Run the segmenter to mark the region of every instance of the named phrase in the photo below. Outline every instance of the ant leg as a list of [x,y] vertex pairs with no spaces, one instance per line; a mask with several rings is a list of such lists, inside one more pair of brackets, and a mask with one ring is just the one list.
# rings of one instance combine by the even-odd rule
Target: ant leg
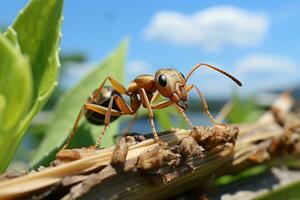
[[157,90],[152,98],[151,97],[150,104],[151,104],[158,100],[159,96],[160,98],[160,94]]
[[225,126],[224,124],[220,123],[219,123],[216,121],[215,120],[209,111],[208,105],[203,94],[200,91],[195,85],[193,85],[197,92],[201,100],[203,107],[204,111],[209,118],[212,124],[214,125],[218,125]]
[[129,131],[135,122],[137,118],[137,113],[134,111],[132,109],[122,97],[118,96],[116,96],[116,103],[120,109],[124,114],[130,115],[134,115],[134,117],[132,121],[131,121],[126,129],[124,130],[128,129],[127,130],[128,133]]
[[174,104],[175,102],[171,100],[167,100],[162,102],[161,102],[154,105],[151,105],[151,108],[154,109],[160,109],[168,107]]
[[82,106],[77,116],[71,132],[70,132],[68,137],[64,145],[61,149],[62,150],[66,148],[70,143],[75,134],[76,130],[77,130],[80,119],[85,106]]
[[113,88],[117,91],[122,94],[127,94],[127,91],[125,87],[120,83],[116,80],[111,77],[108,77],[108,79],[112,85]]
[[124,100],[123,98],[117,95],[114,95],[110,100],[108,107],[106,109],[105,107],[101,108],[101,106],[98,106],[97,112],[103,113],[101,112],[105,111],[105,114],[104,127],[101,133],[100,134],[98,139],[93,147],[94,148],[98,147],[99,146],[104,135],[106,131],[110,121],[110,117],[113,113],[113,109],[112,108],[114,100],[115,100],[116,103],[121,110],[121,112],[114,113],[117,114],[121,115],[125,114],[130,115],[134,114],[134,113],[130,107]]
[[96,99],[99,95],[101,91],[104,86],[104,85],[106,82],[108,78],[108,77],[104,79],[98,88],[95,92],[92,98],[94,102]]
[[[106,115],[106,113],[108,110],[108,108],[94,104],[88,103],[87,103],[83,106],[85,106],[85,108],[96,112],[103,115]],[[111,116],[119,116],[123,115],[123,113],[117,110],[113,109],[111,109]]]
[[[183,110],[178,106],[176,104],[176,108],[177,110],[181,115],[185,121],[186,121],[192,131],[193,126],[191,122],[184,111],[185,110]],[[186,85],[185,88],[187,92],[190,92],[193,88],[195,86],[191,85]]]
[[99,146],[106,131],[108,126],[109,126],[110,119],[111,113],[113,102],[116,96],[113,96],[110,100],[107,110],[105,115],[104,126],[95,144],[91,147],[95,149]]
[[155,141],[161,146],[166,147],[167,145],[167,143],[161,140],[158,135],[157,130],[156,132],[153,116],[153,112],[151,108],[151,106],[149,102],[149,100],[147,96],[146,92],[142,87],[141,92],[141,96],[143,99],[146,105],[148,112],[149,118],[151,125],[152,130],[154,137]]
[[115,97],[116,103],[117,105],[124,114],[131,115],[135,114],[135,113],[132,109],[127,103],[121,96],[116,95]]
[[100,92],[104,86],[104,85],[108,79],[112,85],[113,88],[117,91],[122,94],[127,94],[127,91],[125,87],[120,83],[111,77],[110,76],[106,78],[105,78],[103,82],[100,85],[93,96],[93,99],[97,98],[97,97],[100,93]]
[[[151,108],[154,109],[161,109],[169,106],[175,103],[171,100],[166,100],[168,101],[161,102],[155,105],[152,105]],[[193,125],[192,124],[185,113],[180,107],[176,105],[176,107],[177,111],[181,114],[184,119],[188,124],[191,129],[193,128]],[[188,93],[193,87],[193,85],[187,85],[185,86],[187,91]],[[155,94],[153,98],[157,95]],[[158,94],[157,96],[159,96]],[[152,100],[151,102],[153,102]]]
[[[77,130],[79,122],[81,118],[82,114],[84,110],[85,109],[92,110],[96,112],[101,114],[105,114],[107,110],[107,108],[93,104],[84,104],[80,109],[80,110],[76,118],[75,122],[71,131],[63,147],[62,146],[62,150],[67,148],[67,147],[70,143],[74,136]],[[120,116],[121,114],[122,113],[116,110],[112,109],[111,114],[113,116]]]
[[[152,105],[151,108],[154,109],[161,109],[169,106],[174,104],[175,103],[171,100],[166,100],[168,101],[161,102],[155,105]],[[189,119],[185,113],[180,107],[176,105],[176,107],[177,111],[181,114],[184,119],[188,124],[191,129],[193,128],[193,126]]]
[[184,111],[178,106],[176,104],[176,108],[179,113],[180,113],[183,118],[187,123],[192,131],[193,127],[193,126],[191,122]]

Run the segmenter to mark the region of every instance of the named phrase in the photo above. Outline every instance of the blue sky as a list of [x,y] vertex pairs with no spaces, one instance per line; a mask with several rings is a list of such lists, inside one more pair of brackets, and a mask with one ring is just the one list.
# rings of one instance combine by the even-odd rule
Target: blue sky
[[[127,62],[128,81],[140,73],[154,73],[158,68],[171,66],[186,74],[193,65],[200,62],[206,62],[219,66],[242,80],[245,86],[239,91],[245,95],[261,89],[273,89],[285,87],[292,87],[300,83],[300,27],[299,23],[300,15],[300,1],[229,1],[225,4],[220,1],[202,1],[192,0],[183,2],[179,0],[149,1],[105,1],[89,0],[85,1],[65,0],[62,49],[65,53],[79,50],[87,53],[90,63],[84,69],[96,63],[114,48],[127,35],[130,39],[130,47]],[[197,85],[209,96],[228,96],[235,86],[226,78],[214,72],[206,70],[199,70],[190,81]],[[10,24],[27,1],[21,0],[1,0],[0,7],[0,24]]]

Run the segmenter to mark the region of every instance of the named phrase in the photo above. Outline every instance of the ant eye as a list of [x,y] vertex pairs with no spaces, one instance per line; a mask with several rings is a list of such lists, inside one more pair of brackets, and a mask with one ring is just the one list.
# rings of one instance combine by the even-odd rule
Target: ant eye
[[167,83],[167,79],[165,75],[163,74],[161,74],[158,79],[159,83],[162,87],[166,87]]
[[180,73],[185,80],[185,75],[184,77],[183,73],[180,72]]

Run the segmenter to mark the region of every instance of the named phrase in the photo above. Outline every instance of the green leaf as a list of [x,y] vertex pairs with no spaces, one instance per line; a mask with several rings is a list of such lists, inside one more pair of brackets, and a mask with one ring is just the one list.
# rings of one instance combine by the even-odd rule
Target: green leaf
[[8,27],[7,31],[4,33],[5,37],[9,39],[14,46],[19,49],[20,49],[20,47],[18,43],[17,34],[15,30],[11,27]]
[[[62,18],[63,0],[32,0],[20,13],[12,27],[17,33],[19,45],[23,53],[29,55],[34,83],[34,94],[39,104],[44,104],[57,84],[58,69],[60,65],[58,57],[60,34],[61,36],[61,24]],[[40,110],[36,110],[35,113],[39,111]]]
[[0,35],[0,105],[0,150],[0,173],[5,170],[11,158],[9,155],[11,155],[11,149],[15,144],[15,140],[17,136],[16,130],[18,126],[20,121],[24,115],[26,113],[31,102],[32,92],[32,87],[31,74],[28,59],[7,39],[1,34]]
[[[53,118],[43,140],[31,164],[32,166],[37,167],[42,164],[46,165],[55,158],[54,157],[55,153],[59,150],[64,143],[75,121],[77,115],[82,105],[86,102],[87,98],[101,83],[107,76],[111,76],[122,83],[124,74],[124,61],[127,48],[127,43],[126,41],[121,44],[119,48],[94,69],[75,86],[61,98],[56,107]],[[91,138],[95,141],[98,137],[103,127],[101,126],[91,126],[87,131],[87,129],[82,122],[75,136],[86,134],[85,139]],[[101,146],[107,147],[113,144],[113,134],[117,133],[119,121],[117,120],[110,124],[110,126],[103,139]]]
[[266,171],[270,169],[270,166],[268,165],[260,165],[252,167],[251,167],[244,170],[243,171],[236,174],[224,175],[215,180],[215,183],[217,187],[228,185],[233,183],[237,181],[242,181],[240,180],[246,179],[250,177],[253,177],[266,172]]
[[169,128],[172,127],[171,114],[171,113],[165,110],[166,109],[167,109],[166,107],[165,109],[159,109],[155,110],[155,116],[161,130],[159,131],[171,129]]
[[[19,123],[18,129],[13,131],[14,142],[11,146],[5,160],[6,164],[11,160],[17,148],[33,118],[43,107],[49,98],[57,84],[58,73],[60,65],[58,57],[60,36],[61,34],[61,28],[63,0],[31,0],[25,8],[21,11],[16,20],[6,33],[6,37],[11,40],[14,45],[18,45],[22,53],[28,57],[30,63],[33,82],[33,100],[29,111]],[[18,95],[19,100],[22,95]]]
[[293,183],[281,188],[277,189],[274,190],[268,193],[257,198],[254,199],[256,200],[283,200],[281,199],[288,200],[295,200],[300,199],[300,189],[299,191],[300,185],[300,181]]
[[3,119],[3,115],[6,104],[5,99],[5,98],[0,92],[0,121],[1,123]]

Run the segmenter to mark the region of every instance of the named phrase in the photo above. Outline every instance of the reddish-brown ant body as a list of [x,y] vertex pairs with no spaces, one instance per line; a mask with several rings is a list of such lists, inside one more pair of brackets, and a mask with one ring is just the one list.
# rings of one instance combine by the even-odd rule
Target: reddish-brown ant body
[[[156,141],[161,145],[166,145],[158,136],[154,123],[153,114],[153,110],[160,109],[173,105],[175,105],[178,111],[192,128],[192,125],[185,113],[188,106],[188,93],[194,88],[198,94],[202,102],[205,112],[208,116],[213,124],[218,124],[209,112],[207,103],[203,95],[195,85],[187,85],[187,81],[195,70],[203,66],[218,71],[231,79],[240,86],[243,84],[237,79],[228,73],[218,68],[208,64],[202,63],[194,66],[185,78],[183,74],[174,69],[161,69],[156,72],[154,76],[150,75],[141,75],[135,78],[129,85],[127,89],[116,80],[111,77],[107,77],[93,93],[92,95],[81,108],[68,139],[63,148],[66,148],[76,131],[80,118],[84,114],[88,121],[96,125],[105,125],[97,141],[93,147],[96,148],[101,142],[101,140],[110,122],[122,115],[136,115],[136,114],[141,105],[148,110],[149,117],[153,134]],[[160,94],[168,100],[155,104],[153,103]],[[127,95],[130,99],[130,105],[125,101],[122,95]],[[104,86],[107,80],[111,83],[111,87]]]

